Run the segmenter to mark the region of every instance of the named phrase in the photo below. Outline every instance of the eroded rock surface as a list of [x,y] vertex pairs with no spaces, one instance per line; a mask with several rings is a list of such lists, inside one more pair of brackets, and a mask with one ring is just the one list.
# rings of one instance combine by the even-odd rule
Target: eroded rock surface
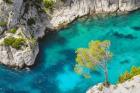
[[[37,40],[39,36],[40,37],[44,36],[44,32],[48,24],[48,19],[46,13],[38,11],[40,6],[39,5],[37,9],[37,5],[38,3],[32,0],[12,0],[12,3],[8,3],[2,0],[0,0],[0,23],[6,25],[1,25],[0,28],[0,34],[1,32],[0,39],[0,62],[3,64],[14,67],[18,67],[29,66],[33,65],[37,54],[39,52]],[[4,39],[9,37],[22,38],[25,40],[25,44],[19,49],[16,49],[10,46],[6,46],[4,43]],[[12,29],[16,29],[16,31],[15,33],[11,33],[10,30]]]
[[127,81],[121,84],[114,85],[110,85],[108,88],[103,86],[102,84],[99,84],[93,87],[86,92],[87,93],[140,93],[140,88],[139,90],[140,86],[140,76],[136,76],[130,80]]
[[[10,66],[17,67],[29,66],[33,65],[36,57],[38,53],[39,52],[37,39],[44,36],[45,34],[46,29],[56,29],[62,25],[67,24],[71,22],[78,17],[80,17],[88,14],[107,13],[118,12],[122,12],[131,11],[139,8],[140,6],[140,0],[56,0],[55,4],[53,6],[52,11],[54,12],[47,12],[47,13],[43,11],[44,7],[43,3],[39,1],[42,1],[40,0],[9,0],[13,2],[6,2],[7,0],[0,0],[0,63]],[[17,39],[22,37],[25,41],[23,45],[20,45],[21,48],[19,49],[12,47],[13,45],[9,46],[4,43],[5,38],[10,38],[8,37],[13,37]],[[16,32],[11,32],[10,30],[16,28]]]
[[74,20],[75,18],[83,16],[89,14],[93,14],[106,13],[123,12],[131,11],[136,9],[140,8],[140,0],[64,0],[64,3],[59,3],[56,8],[53,14],[53,18],[52,18],[51,22],[54,27],[58,27],[58,26],[63,24],[64,23],[68,23]]

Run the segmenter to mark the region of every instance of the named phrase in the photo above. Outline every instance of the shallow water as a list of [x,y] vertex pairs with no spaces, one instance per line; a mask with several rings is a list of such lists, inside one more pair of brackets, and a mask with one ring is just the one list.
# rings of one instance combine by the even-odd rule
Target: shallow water
[[140,54],[139,56],[140,50],[140,10],[135,12],[128,15],[124,15],[116,17],[111,17],[95,19],[91,18],[84,20],[81,19],[75,22],[68,27],[58,32],[52,32],[47,35],[40,43],[40,52],[37,58],[36,62],[37,62],[36,66],[31,69],[31,71],[22,70],[18,71],[12,70],[7,68],[3,66],[0,67],[0,93],[84,93],[90,87],[104,80],[104,76],[103,71],[99,70],[92,72],[92,78],[88,79],[83,78],[83,77],[78,75],[73,71],[73,67],[75,63],[75,50],[80,47],[87,47],[88,42],[91,40],[111,40],[111,50],[113,53],[113,57],[108,66],[109,72],[109,81],[114,84],[117,83],[119,75],[130,69],[133,65],[140,66]]

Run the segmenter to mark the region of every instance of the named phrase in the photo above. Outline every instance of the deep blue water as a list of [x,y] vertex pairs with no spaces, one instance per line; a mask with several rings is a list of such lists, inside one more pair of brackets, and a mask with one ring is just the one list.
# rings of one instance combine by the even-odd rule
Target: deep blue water
[[82,77],[76,74],[73,69],[75,62],[75,50],[80,47],[87,47],[89,40],[111,40],[111,50],[113,53],[113,57],[111,61],[108,66],[109,72],[109,81],[114,84],[118,81],[119,75],[128,70],[134,65],[136,66],[140,66],[140,11],[137,11],[130,14],[121,16],[101,18],[96,19],[92,18],[86,19],[80,19],[72,24],[68,27],[58,32],[52,32],[47,34],[46,38],[40,41],[40,52],[37,58],[36,63],[37,63],[30,71],[22,70],[15,70],[9,69],[3,66],[0,67],[0,93],[85,93],[86,90],[92,86],[100,82],[103,82],[104,78],[103,72],[100,70],[94,71],[92,74],[92,78],[88,79]]

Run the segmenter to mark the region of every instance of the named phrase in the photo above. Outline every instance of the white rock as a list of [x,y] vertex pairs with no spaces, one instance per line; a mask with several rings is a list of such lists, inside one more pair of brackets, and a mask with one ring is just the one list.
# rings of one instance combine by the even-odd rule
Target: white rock
[[[56,8],[55,9],[55,10],[53,14],[53,19],[52,17],[51,24],[54,25],[52,26],[57,28],[60,25],[66,22],[67,23],[68,23],[74,20],[75,18],[80,17],[86,15],[90,13],[106,13],[126,11],[130,11],[140,8],[140,3],[139,1],[135,2],[135,0],[67,0],[69,1],[65,0],[69,3],[71,2],[71,4],[65,4],[60,6],[62,7]],[[63,6],[65,5],[65,7]]]
[[[17,34],[21,31],[23,35],[21,36],[26,39],[31,39],[33,38],[38,39],[39,37],[43,37],[45,34],[45,29],[48,28],[53,29],[58,27],[63,24],[67,24],[71,22],[77,18],[88,14],[97,13],[102,13],[126,11],[130,11],[135,9],[140,8],[140,3],[139,1],[135,2],[135,0],[86,0],[65,0],[64,3],[60,0],[56,0],[56,2],[53,13],[51,15],[51,12],[49,18],[46,13],[42,12],[38,12],[38,9],[36,8],[34,0],[12,0],[13,4],[8,4],[2,0],[0,0],[0,21],[7,22],[7,26],[4,28],[5,27],[0,27],[0,35],[6,28],[10,29],[16,27],[21,28],[23,29],[18,29],[17,33],[14,35],[6,33],[0,36],[0,43],[2,43],[4,38],[8,36],[20,37]],[[24,65],[28,66],[33,65],[37,54],[38,54],[39,50],[38,49],[38,45],[36,45],[32,49],[32,44],[29,44],[32,42],[27,41],[27,47],[22,48],[21,50],[17,50],[0,44],[0,63],[10,66],[23,67]],[[29,23],[32,18],[33,24],[29,24]]]
[[101,84],[96,85],[89,89],[86,93],[140,93],[140,88],[139,90],[140,86],[140,76],[135,76],[134,78],[125,82],[121,84],[114,85],[110,85],[110,87],[108,88],[105,87],[101,90],[99,90],[99,87],[103,85]]

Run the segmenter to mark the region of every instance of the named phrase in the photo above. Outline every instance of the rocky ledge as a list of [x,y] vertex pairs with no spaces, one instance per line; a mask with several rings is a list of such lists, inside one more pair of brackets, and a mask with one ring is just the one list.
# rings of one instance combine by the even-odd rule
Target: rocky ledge
[[77,18],[88,14],[109,13],[125,12],[134,10],[140,8],[140,0],[53,0],[54,2],[53,7],[48,11],[47,12],[43,11],[44,7],[42,0],[0,0],[0,63],[10,66],[15,67],[17,67],[21,68],[25,66],[29,66],[33,65],[36,57],[39,51],[38,47],[38,43],[37,39],[43,37],[48,30],[49,29],[57,29],[71,22]]
[[140,0],[62,0],[65,2],[61,3],[56,3],[56,5],[54,9],[54,13],[52,14],[52,18],[50,22],[54,28],[55,26],[56,28],[60,26],[60,27],[69,23],[76,19],[76,18],[84,16],[88,14],[89,15],[101,14],[106,13],[122,13],[127,12],[138,9],[139,7],[140,9]]
[[140,86],[140,75],[138,76],[136,76],[132,78],[132,79],[120,84],[115,85],[111,85],[108,87],[104,87],[102,83],[98,84],[99,85],[94,86],[87,91],[86,93],[140,93],[140,88],[139,90]]

